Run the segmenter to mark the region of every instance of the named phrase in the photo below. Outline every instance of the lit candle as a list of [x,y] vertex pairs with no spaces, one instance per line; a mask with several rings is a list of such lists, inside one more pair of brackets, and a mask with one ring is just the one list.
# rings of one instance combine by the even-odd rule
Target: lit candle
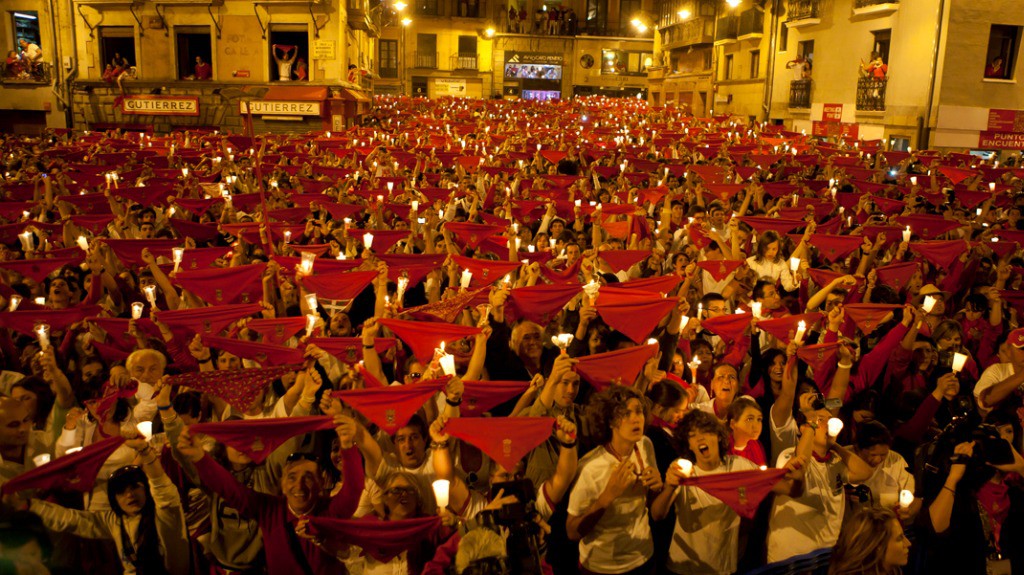
[[409,284],[409,277],[403,276],[398,278],[397,282],[397,299],[400,304],[403,300],[404,296]]
[[919,179],[915,176],[911,176],[910,179],[911,185],[913,186],[917,186],[918,180]]
[[550,240],[549,238],[549,243],[551,250],[554,250],[556,246],[556,239],[552,238]]
[[303,252],[301,255],[300,272],[305,275],[310,275],[313,271],[316,255],[311,252]]
[[317,316],[311,313],[306,315],[306,326],[305,333],[306,337],[310,337],[312,334],[317,320]]
[[[453,355],[445,353],[439,358],[439,364],[441,367],[444,374],[450,376],[455,376],[455,359]],[[444,344],[442,341],[442,352],[444,349]]]
[[66,451],[66,455],[69,455],[82,451],[84,448],[80,446],[79,447],[75,447],[67,449]]
[[990,182],[989,185],[990,192],[995,192],[996,188],[996,183],[994,182]]
[[903,242],[905,242],[909,243],[911,239],[912,234],[910,226],[907,226],[905,230],[903,230],[902,234]]
[[318,299],[316,293],[309,293],[304,296],[306,301],[307,307],[311,312],[315,312],[318,308]]
[[8,310],[9,312],[13,312],[17,310],[19,306],[23,299],[23,297],[17,294],[12,294],[9,301]]
[[680,319],[680,324],[679,328],[680,332],[681,332],[686,329],[687,324],[688,325],[690,317],[683,315]]
[[471,280],[473,275],[471,271],[467,269],[464,269],[461,275],[460,282],[460,287],[463,289],[467,289],[470,285]]
[[797,330],[794,338],[794,342],[798,345],[802,344],[803,338],[806,332],[806,322],[802,319],[798,324]]
[[291,241],[292,236],[292,232],[289,230],[285,230],[283,234],[285,244],[289,244]]
[[900,491],[899,498],[899,507],[902,509],[908,509],[915,499],[913,493],[909,490],[904,489]]
[[186,178],[188,177],[189,173],[189,168],[187,167],[183,167],[181,170],[182,176]]
[[144,294],[147,300],[152,306],[156,306],[156,285],[148,285],[143,288]]
[[389,194],[393,191],[394,183],[395,182],[389,181],[386,184]]
[[418,211],[419,203],[417,200],[412,200],[410,206],[411,204],[411,211],[415,213],[416,212]]
[[369,250],[372,246],[374,238],[373,233],[368,232],[363,235],[363,244],[365,249]]
[[443,510],[446,509],[449,503],[450,481],[443,479],[433,481],[432,486],[436,501],[439,509]]
[[136,302],[132,304],[132,310],[131,314],[133,320],[139,320],[142,316],[145,306],[142,302]]
[[922,310],[926,313],[930,313],[934,307],[937,301],[933,296],[927,295],[923,299]]
[[964,367],[968,358],[966,354],[955,352],[953,357],[952,366],[952,370],[954,374],[958,373],[963,370]]
[[34,303],[39,306],[45,306],[46,304],[46,298],[42,296],[40,296],[34,298]]
[[32,460],[35,466],[36,467],[40,467],[47,464],[51,461],[51,454],[44,453],[34,456]]
[[681,472],[685,477],[689,477],[692,473],[693,468],[693,464],[689,459],[680,458],[676,462]]
[[844,426],[843,422],[841,419],[833,417],[829,419],[827,423],[827,427],[828,435],[833,438],[836,438],[842,430]]
[[566,333],[561,333],[551,338],[553,344],[557,347],[564,353],[566,352],[568,345],[570,345],[574,337],[572,334]]
[[32,233],[26,230],[25,232],[18,234],[19,239],[21,242],[23,249],[23,251],[28,252],[33,250],[34,246],[34,241]]
[[801,259],[797,257],[790,257],[790,267],[792,272],[796,272],[799,268],[801,263]]
[[153,423],[150,421],[145,421],[143,422],[139,422],[136,426],[139,432],[147,441],[151,439],[153,435]]
[[49,338],[50,330],[50,326],[44,323],[36,326],[35,330],[41,350],[45,351],[49,348],[50,342]]
[[76,240],[78,246],[82,251],[88,252],[89,246],[88,240],[84,235],[79,235]]
[[750,306],[752,314],[755,318],[760,319],[762,310],[762,302],[758,302],[754,301],[756,302],[751,302]]

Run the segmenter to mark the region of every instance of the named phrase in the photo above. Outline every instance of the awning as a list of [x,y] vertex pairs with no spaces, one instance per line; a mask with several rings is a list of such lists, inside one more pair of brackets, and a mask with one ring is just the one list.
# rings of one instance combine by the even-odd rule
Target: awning
[[262,98],[264,100],[299,101],[323,101],[327,99],[328,91],[326,87],[318,86],[271,86]]
[[342,99],[360,102],[368,102],[372,99],[362,91],[349,89],[345,88],[347,89],[342,89],[340,94]]

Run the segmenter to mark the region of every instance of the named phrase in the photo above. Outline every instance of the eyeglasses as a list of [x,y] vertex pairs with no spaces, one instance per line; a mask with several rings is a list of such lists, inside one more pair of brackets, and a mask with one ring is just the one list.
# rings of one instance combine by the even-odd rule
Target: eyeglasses
[[411,372],[406,376],[410,379],[419,379],[422,377],[422,373],[418,372]]
[[300,461],[309,461],[314,463],[319,466],[320,462],[319,458],[314,454],[310,453],[298,452],[293,452],[286,458],[286,462],[289,463]]
[[389,496],[397,496],[410,495],[417,494],[417,489],[413,487],[392,487],[385,491],[385,494]]

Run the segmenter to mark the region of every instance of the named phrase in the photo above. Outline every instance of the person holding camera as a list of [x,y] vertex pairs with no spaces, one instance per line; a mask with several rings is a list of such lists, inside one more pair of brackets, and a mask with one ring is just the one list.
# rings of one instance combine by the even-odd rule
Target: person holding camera
[[655,571],[652,559],[654,551],[649,521],[648,507],[663,487],[662,477],[657,471],[653,445],[644,434],[647,407],[643,397],[635,389],[619,386],[613,386],[591,397],[588,408],[593,430],[600,444],[582,459],[577,482],[570,495],[566,528],[570,539],[579,541],[580,572],[586,575],[591,573],[643,575]]
[[924,526],[925,572],[937,575],[949,574],[964,575],[1006,575],[1024,573],[1024,492],[1020,476],[1024,471],[1024,459],[1011,445],[1008,461],[1007,454],[992,453],[1006,449],[996,449],[1001,433],[994,437],[958,443],[954,448],[948,473],[940,488],[926,498],[926,513],[921,513],[921,522]]

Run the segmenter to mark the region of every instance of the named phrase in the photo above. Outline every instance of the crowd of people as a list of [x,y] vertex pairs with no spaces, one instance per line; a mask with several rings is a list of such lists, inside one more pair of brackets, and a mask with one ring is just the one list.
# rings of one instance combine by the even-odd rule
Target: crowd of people
[[1022,172],[1015,156],[995,161],[960,152],[890,151],[880,141],[835,141],[726,117],[700,118],[633,99],[544,102],[379,98],[366,127],[293,136],[178,132],[165,135],[56,131],[37,138],[3,135],[0,216],[0,457],[0,573],[262,574],[390,573],[725,574],[818,560],[834,575],[865,573],[977,574],[1023,572],[1021,389],[1024,379]]

